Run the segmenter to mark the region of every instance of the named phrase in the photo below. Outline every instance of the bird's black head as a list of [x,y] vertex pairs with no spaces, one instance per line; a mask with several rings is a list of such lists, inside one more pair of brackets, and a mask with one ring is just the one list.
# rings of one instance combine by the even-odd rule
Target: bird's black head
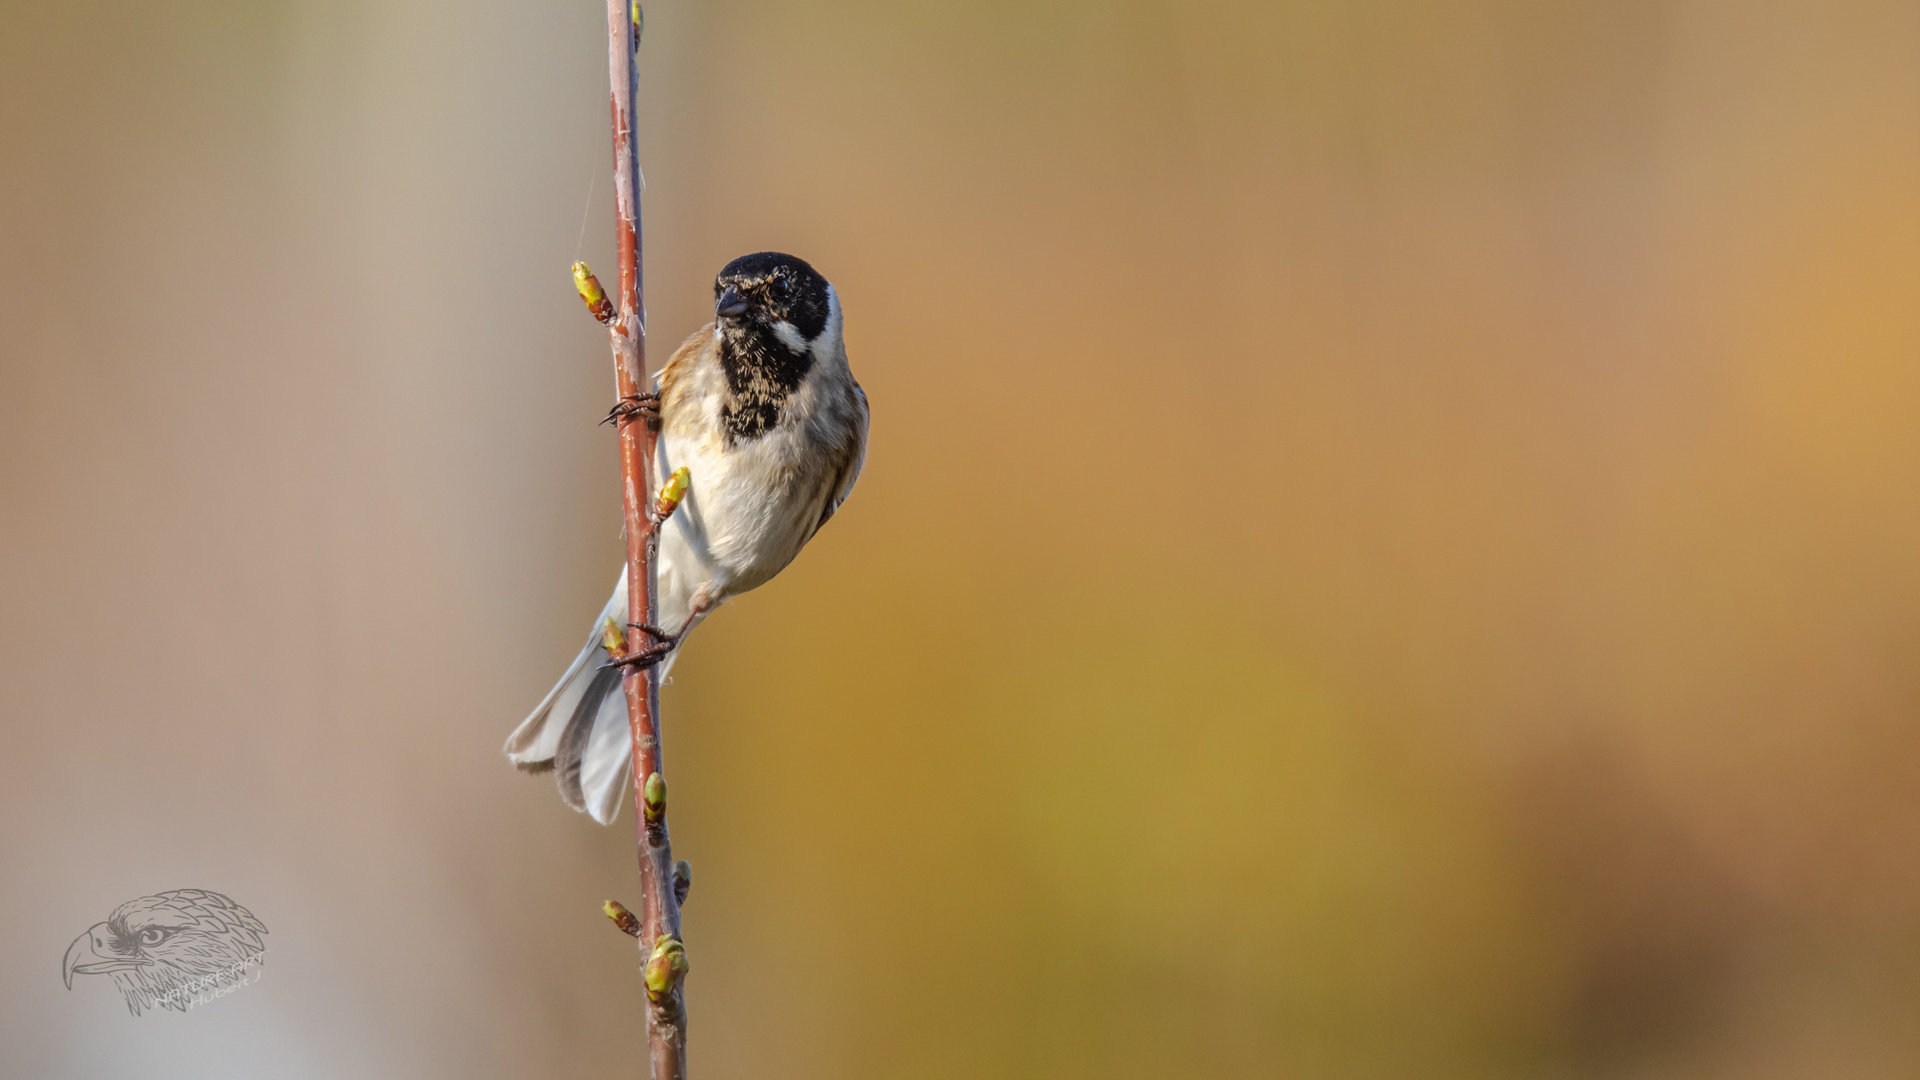
[[807,350],[829,329],[833,305],[829,283],[806,262],[794,256],[775,252],[761,252],[734,259],[717,275],[714,288],[716,317],[722,327],[759,324],[795,353]]

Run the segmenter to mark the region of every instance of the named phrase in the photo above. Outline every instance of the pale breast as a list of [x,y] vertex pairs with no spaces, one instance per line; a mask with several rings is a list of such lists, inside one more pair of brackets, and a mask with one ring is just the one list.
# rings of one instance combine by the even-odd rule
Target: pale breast
[[723,420],[729,393],[710,325],[686,341],[661,375],[662,415],[659,462],[662,477],[683,464],[692,474],[689,494],[674,524],[685,530],[690,552],[711,568],[721,599],[756,587],[778,573],[797,555],[818,524],[835,485],[845,473],[852,449],[850,379],[831,379],[818,365],[792,394],[782,422],[758,437],[727,442]]

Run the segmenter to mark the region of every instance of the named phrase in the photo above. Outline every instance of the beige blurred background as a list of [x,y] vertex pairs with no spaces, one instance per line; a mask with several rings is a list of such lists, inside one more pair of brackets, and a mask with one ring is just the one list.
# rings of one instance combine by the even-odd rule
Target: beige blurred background
[[[1920,1074],[1920,13],[1913,0],[1555,0],[754,4],[652,1],[642,80],[647,249],[656,358],[701,320],[722,263],[765,247],[801,253],[837,283],[875,418],[870,464],[854,500],[789,572],[706,624],[665,695],[676,849],[697,867],[687,915],[697,1077],[1888,1078]],[[0,1073],[29,1078],[579,1077],[640,1074],[638,959],[596,910],[609,895],[635,901],[631,815],[601,830],[503,762],[497,747],[570,658],[621,557],[605,339],[569,289],[571,259],[610,265],[603,8],[590,0],[8,3],[0,35],[0,705],[9,751],[0,797]],[[130,1018],[104,978],[58,983],[65,943],[126,898],[187,885],[230,893],[271,928],[264,981],[194,1012]]]

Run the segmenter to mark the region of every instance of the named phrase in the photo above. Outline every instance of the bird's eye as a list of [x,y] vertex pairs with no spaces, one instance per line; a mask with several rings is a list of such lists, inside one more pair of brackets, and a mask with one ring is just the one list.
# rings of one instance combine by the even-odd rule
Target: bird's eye
[[139,940],[142,946],[154,946],[163,942],[171,935],[172,931],[164,928],[150,927],[142,930],[139,935]]

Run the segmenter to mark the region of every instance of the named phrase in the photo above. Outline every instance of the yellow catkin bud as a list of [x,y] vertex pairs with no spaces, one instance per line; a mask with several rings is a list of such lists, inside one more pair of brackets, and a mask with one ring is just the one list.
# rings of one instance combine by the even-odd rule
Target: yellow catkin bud
[[615,307],[587,263],[576,261],[571,268],[577,291],[590,312],[603,323],[611,323],[616,315]]
[[683,466],[676,469],[668,481],[659,491],[655,509],[656,520],[664,521],[676,511],[686,496],[690,485],[690,470]]
[[623,656],[626,650],[626,638],[623,627],[613,617],[609,616],[604,619],[602,627],[602,642],[603,646],[609,654],[616,657]]

